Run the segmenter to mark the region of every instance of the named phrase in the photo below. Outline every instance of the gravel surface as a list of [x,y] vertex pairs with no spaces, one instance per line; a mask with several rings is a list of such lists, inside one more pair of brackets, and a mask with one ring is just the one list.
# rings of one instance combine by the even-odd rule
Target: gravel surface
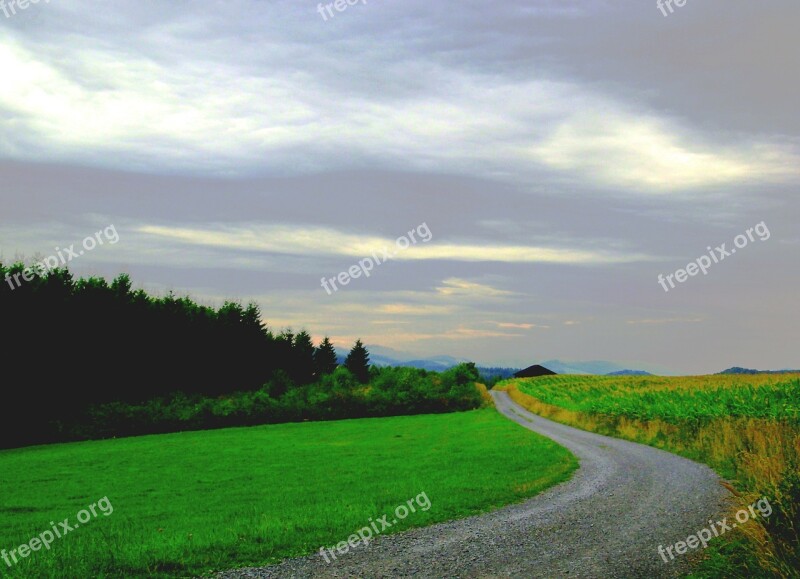
[[650,447],[582,431],[533,415],[514,403],[505,392],[492,392],[498,410],[509,418],[562,444],[578,457],[581,466],[572,479],[524,502],[486,514],[378,538],[367,546],[361,545],[328,564],[317,554],[263,568],[240,569],[218,574],[222,578],[335,577],[381,578],[386,577],[583,577],[595,579],[606,577],[642,578],[675,577],[686,573],[691,563],[687,554],[665,564],[656,548],[680,542],[708,525],[709,519],[721,520],[728,494],[711,468]]

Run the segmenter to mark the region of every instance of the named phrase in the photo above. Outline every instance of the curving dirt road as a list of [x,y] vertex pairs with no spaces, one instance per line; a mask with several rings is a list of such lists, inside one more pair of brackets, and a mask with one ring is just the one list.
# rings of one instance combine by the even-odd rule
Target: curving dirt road
[[581,466],[572,479],[518,505],[506,507],[491,513],[379,538],[367,547],[360,546],[329,565],[318,555],[289,560],[268,568],[228,571],[218,576],[228,578],[327,577],[524,577],[649,578],[681,576],[690,566],[689,556],[683,555],[666,564],[657,551],[659,545],[671,545],[707,526],[710,518],[720,519],[728,492],[721,486],[715,473],[709,468],[658,449],[582,431],[533,415],[514,403],[505,392],[492,392],[498,410],[509,418],[562,444],[579,458]]

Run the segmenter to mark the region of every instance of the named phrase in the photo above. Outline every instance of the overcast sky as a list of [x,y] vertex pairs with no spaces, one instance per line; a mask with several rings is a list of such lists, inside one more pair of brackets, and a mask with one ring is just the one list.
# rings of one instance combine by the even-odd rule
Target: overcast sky
[[[304,328],[345,348],[356,338],[420,356],[448,354],[492,365],[522,365],[546,359],[609,360],[683,373],[710,373],[735,365],[762,368],[798,367],[800,124],[800,43],[796,31],[798,1],[691,0],[665,17],[654,1],[554,0],[527,1],[369,0],[329,13],[312,0],[124,1],[53,0],[10,10],[0,13],[0,258],[47,256],[113,224],[120,242],[94,248],[68,264],[81,275],[131,274],[136,285],[160,294],[173,290],[214,306],[228,299],[258,302],[271,329]],[[431,235],[330,295],[320,284],[424,224]],[[724,243],[730,252],[736,237],[764,222],[747,245],[666,292],[658,281]]]

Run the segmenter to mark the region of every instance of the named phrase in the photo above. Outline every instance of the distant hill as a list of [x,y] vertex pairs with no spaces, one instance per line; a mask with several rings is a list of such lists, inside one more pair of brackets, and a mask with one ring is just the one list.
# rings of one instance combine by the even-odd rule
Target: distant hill
[[[384,346],[367,344],[371,363],[377,366],[402,366],[418,368],[433,371],[444,371],[459,364],[472,361],[467,359],[445,355],[423,357]],[[601,360],[589,361],[565,361],[553,359],[539,362],[539,364],[558,374],[580,374],[603,375],[621,373],[616,375],[649,375],[653,373],[661,375],[669,375],[673,373],[666,369],[643,364],[639,367],[646,367],[650,372],[643,370],[633,370],[619,363]],[[485,381],[511,378],[520,368],[504,367],[479,367],[478,370]],[[340,348],[337,352],[339,363],[343,363],[348,351]],[[636,362],[628,362],[632,365]]]
[[[372,364],[379,366],[404,367],[410,367],[432,371],[441,372],[465,362],[470,362],[470,360],[443,355],[427,358],[403,359],[402,354],[399,358],[373,353],[369,346],[366,347],[370,352],[370,360]],[[495,367],[476,367],[484,382],[492,382],[512,377],[519,368]],[[339,352],[339,363],[343,363],[347,355]]]
[[602,375],[617,371],[625,370],[624,367],[613,362],[605,361],[586,361],[584,362],[578,361],[547,360],[539,363],[543,366],[559,374],[585,374]]
[[605,375],[612,376],[651,376],[654,374],[641,370],[634,370],[627,369],[608,373]]
[[525,378],[538,377],[552,375],[556,375],[557,373],[543,366],[537,364],[528,367],[514,374],[515,378]]
[[788,369],[780,370],[766,370],[764,371],[760,370],[750,369],[739,367],[733,367],[718,373],[719,374],[743,374],[747,375],[758,374],[777,374],[800,373],[800,370],[792,370]]
[[[471,361],[464,358],[459,358],[443,355],[424,358],[416,358],[409,354],[393,349],[380,346],[365,345],[370,354],[370,360],[371,364],[381,367],[389,366],[394,367],[412,367],[432,371],[444,371],[461,363]],[[349,351],[341,348],[337,349],[338,363],[343,364]]]
[[604,360],[584,361],[565,361],[557,360],[547,360],[539,362],[542,366],[546,367],[559,374],[576,374],[607,375],[619,372],[644,372],[654,375],[670,376],[675,373],[669,368],[647,363],[634,361],[622,362],[622,363]]
[[449,356],[438,356],[434,357],[404,361],[396,365],[406,366],[433,371],[443,371],[464,362],[469,362],[469,360],[461,358],[457,358]]
[[502,380],[510,378],[520,369],[516,368],[496,367],[478,367],[479,374],[484,382],[490,382],[493,380]]

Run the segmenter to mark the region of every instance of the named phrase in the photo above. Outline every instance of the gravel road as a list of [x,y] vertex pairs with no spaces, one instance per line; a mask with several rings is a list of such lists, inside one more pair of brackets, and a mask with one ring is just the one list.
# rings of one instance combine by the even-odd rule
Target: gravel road
[[572,479],[524,502],[486,514],[378,538],[366,547],[362,545],[328,564],[318,554],[259,569],[240,569],[219,574],[219,578],[337,577],[380,578],[396,577],[523,577],[650,578],[682,576],[690,566],[689,555],[679,556],[666,564],[656,550],[660,544],[672,545],[721,518],[728,494],[711,468],[650,447],[582,431],[533,415],[514,403],[505,392],[492,392],[498,410],[510,419],[563,445],[578,457],[581,466]]

